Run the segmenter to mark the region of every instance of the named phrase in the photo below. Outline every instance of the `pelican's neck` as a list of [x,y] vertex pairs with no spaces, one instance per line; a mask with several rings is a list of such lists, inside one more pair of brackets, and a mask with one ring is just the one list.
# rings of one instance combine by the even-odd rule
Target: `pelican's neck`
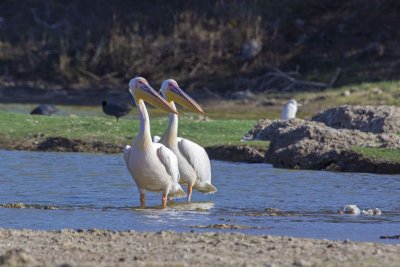
[[[169,124],[167,129],[164,135],[164,143],[165,141],[168,145],[168,147],[176,143],[177,142],[178,126],[178,115],[173,113],[170,113],[169,116]],[[176,111],[176,107],[173,101],[170,101],[169,103]]]
[[150,130],[149,116],[144,102],[141,98],[137,103],[137,107],[139,112],[140,124],[140,128],[134,142],[134,146],[145,146],[151,143],[152,142]]

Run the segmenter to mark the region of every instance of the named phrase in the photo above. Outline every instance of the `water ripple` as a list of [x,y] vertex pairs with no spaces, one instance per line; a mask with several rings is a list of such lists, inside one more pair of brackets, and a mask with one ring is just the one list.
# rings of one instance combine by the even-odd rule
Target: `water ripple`
[[[125,166],[121,155],[99,155],[83,153],[63,153],[8,151],[0,151],[0,204],[0,227],[41,229],[84,228],[104,228],[116,230],[157,231],[163,230],[186,231],[238,231],[255,234],[269,234],[332,239],[349,239],[363,241],[398,242],[387,239],[379,239],[379,236],[393,236],[397,234],[400,215],[399,197],[400,193],[400,175],[386,175],[274,169],[269,164],[247,164],[212,161],[213,181],[219,192],[212,195],[204,195],[194,191],[193,199],[194,203],[188,204],[182,199],[170,204],[167,210],[160,209],[161,195],[157,193],[147,193],[148,208],[144,209],[138,208],[139,196],[136,187]],[[363,209],[379,208],[383,211],[381,216],[338,214],[337,211],[350,204],[354,204]]]

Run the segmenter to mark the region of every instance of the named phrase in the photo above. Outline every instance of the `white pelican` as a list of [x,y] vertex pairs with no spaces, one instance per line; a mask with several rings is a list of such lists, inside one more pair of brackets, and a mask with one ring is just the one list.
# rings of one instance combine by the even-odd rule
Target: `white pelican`
[[162,207],[166,208],[168,194],[172,197],[183,197],[185,194],[178,182],[179,178],[178,160],[174,153],[169,149],[163,145],[158,143],[153,143],[151,139],[149,119],[148,113],[144,101],[149,103],[158,108],[171,113],[177,114],[176,109],[171,107],[149,84],[143,77],[137,77],[129,81],[129,90],[135,100],[139,112],[140,122],[140,128],[132,146],[127,145],[124,150],[123,154],[126,165],[136,184],[140,193],[140,202],[142,207],[145,207],[145,190],[162,192]]
[[[178,128],[178,117],[175,113],[170,113],[169,118],[169,126],[159,142],[172,150],[178,158],[178,162],[180,175],[180,183],[188,185],[188,194],[187,199],[190,203],[193,188],[203,193],[214,193],[218,190],[211,184],[211,166],[209,158],[204,148],[193,142],[187,139],[181,138],[177,136]],[[160,90],[165,99],[169,102],[173,109],[176,109],[174,102],[176,102],[193,111],[198,113],[205,114],[201,108],[195,101],[182,91],[176,81],[172,79],[168,79],[163,82]]]
[[296,115],[298,107],[297,101],[295,99],[290,99],[286,105],[284,105],[282,112],[282,120],[284,120],[296,118]]

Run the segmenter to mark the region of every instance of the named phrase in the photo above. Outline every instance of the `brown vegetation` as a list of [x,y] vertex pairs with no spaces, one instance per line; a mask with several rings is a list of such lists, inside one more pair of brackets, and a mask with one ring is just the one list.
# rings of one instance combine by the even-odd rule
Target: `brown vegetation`
[[[347,1],[318,1],[310,0],[300,1],[280,0],[260,1],[256,0],[240,1],[187,1],[181,0],[167,1],[81,1],[19,1],[5,0],[0,3],[0,79],[2,86],[12,86],[21,81],[44,81],[68,87],[78,83],[86,88],[103,84],[119,86],[134,75],[143,75],[156,84],[166,77],[172,77],[183,82],[189,92],[205,95],[212,92],[223,93],[227,90],[278,91],[282,90],[317,89],[322,86],[305,86],[301,83],[290,85],[285,78],[268,75],[276,67],[297,78],[330,83],[339,67],[341,71],[338,84],[371,80],[399,78],[400,56],[397,49],[400,32],[398,27],[400,3],[394,0],[372,1],[355,0]],[[259,79],[267,75],[267,81]]]

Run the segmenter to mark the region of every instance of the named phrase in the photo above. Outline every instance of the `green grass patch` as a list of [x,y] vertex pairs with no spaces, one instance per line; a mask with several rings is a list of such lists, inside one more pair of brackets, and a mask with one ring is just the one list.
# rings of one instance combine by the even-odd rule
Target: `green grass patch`
[[[89,142],[95,141],[99,141],[112,144],[131,144],[139,129],[139,121],[137,117],[136,111],[130,114],[128,119],[121,119],[116,123],[114,118],[98,117],[56,116],[36,116],[25,114],[6,112],[0,111],[0,121],[2,122],[0,130],[0,138],[9,141],[21,141],[33,138],[44,137],[63,137],[73,139],[77,139]],[[229,144],[237,145],[244,143],[240,141],[244,134],[250,130],[256,122],[255,120],[240,120],[226,119],[206,121],[198,121],[195,117],[187,116],[182,116],[179,122],[179,136],[189,139],[203,146],[209,146]],[[168,124],[168,117],[151,117],[151,131],[152,135],[162,135],[166,129]],[[257,147],[267,147],[268,142],[261,141],[245,143]]]
[[387,161],[391,162],[400,163],[400,149],[393,149],[381,148],[361,147],[353,147],[352,150],[365,156],[372,159],[380,161]]

